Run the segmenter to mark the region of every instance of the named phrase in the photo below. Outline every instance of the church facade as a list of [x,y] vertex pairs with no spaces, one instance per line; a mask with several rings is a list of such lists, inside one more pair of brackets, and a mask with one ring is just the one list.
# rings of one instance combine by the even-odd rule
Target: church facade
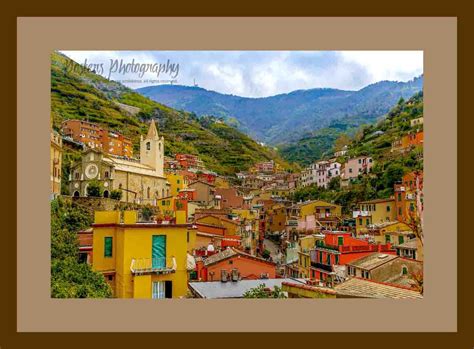
[[158,199],[169,196],[170,186],[164,174],[164,138],[159,136],[154,120],[152,120],[146,137],[141,136],[140,145],[140,160],[124,158],[107,154],[95,149],[89,149],[83,153],[82,158],[71,166],[69,189],[72,196],[87,196],[87,187],[91,181],[101,181],[104,191],[103,197],[109,197],[112,190],[117,189],[122,191],[122,201],[133,203],[156,205]]

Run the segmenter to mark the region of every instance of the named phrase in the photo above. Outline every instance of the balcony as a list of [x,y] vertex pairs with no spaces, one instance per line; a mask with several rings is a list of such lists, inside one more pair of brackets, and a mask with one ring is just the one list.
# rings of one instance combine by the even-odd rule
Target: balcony
[[331,265],[328,265],[317,262],[311,262],[311,266],[317,269],[320,269],[330,273],[333,271]]
[[155,274],[165,274],[174,273],[177,267],[176,263],[176,259],[174,257],[168,258],[142,258],[132,259],[130,269],[133,275]]
[[367,217],[371,216],[371,212],[369,211],[364,211],[358,210],[360,211],[353,211],[353,218],[363,217]]

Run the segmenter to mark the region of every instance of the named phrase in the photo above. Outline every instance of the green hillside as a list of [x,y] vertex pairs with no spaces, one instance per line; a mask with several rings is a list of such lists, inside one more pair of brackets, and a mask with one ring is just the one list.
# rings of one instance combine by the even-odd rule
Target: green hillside
[[[209,169],[223,175],[230,175],[238,171],[245,170],[257,162],[273,159],[285,168],[290,167],[273,149],[260,145],[241,132],[213,117],[198,118],[195,114],[172,109],[151,100],[116,82],[110,81],[84,68],[60,53],[53,53],[51,68],[51,102],[53,126],[58,130],[63,121],[69,119],[82,119],[97,123],[130,137],[134,142],[135,151],[138,151],[140,134],[146,134],[149,121],[155,118],[160,133],[165,139],[165,155],[171,156],[181,152],[199,155]],[[63,173],[66,177],[68,161],[65,161]],[[78,157],[67,153],[66,159]]]
[[423,126],[411,126],[410,121],[423,115],[423,93],[419,92],[407,101],[401,99],[395,107],[390,110],[386,117],[372,125],[364,126],[357,130],[348,145],[348,153],[337,160],[344,163],[348,158],[362,155],[371,156],[374,160],[374,166],[369,176],[359,176],[350,188],[340,188],[338,179],[334,179],[330,184],[328,189],[324,189],[313,186],[303,188],[295,192],[294,199],[298,201],[317,198],[332,201],[349,209],[354,206],[356,202],[378,198],[386,198],[393,194],[393,187],[394,183],[401,180],[403,175],[409,172],[417,170],[423,170],[423,149],[413,149],[407,153],[391,152],[392,142],[411,132],[421,131]]

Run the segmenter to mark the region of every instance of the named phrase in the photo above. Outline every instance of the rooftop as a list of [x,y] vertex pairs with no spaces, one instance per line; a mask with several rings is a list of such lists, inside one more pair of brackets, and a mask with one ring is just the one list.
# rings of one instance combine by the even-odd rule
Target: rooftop
[[354,277],[334,287],[337,293],[337,296],[342,296],[366,298],[387,299],[385,298],[394,299],[420,299],[424,297],[419,292],[403,287],[362,279]]
[[374,253],[369,255],[355,260],[347,264],[349,265],[366,270],[371,270],[380,266],[399,257],[395,255],[380,253]]
[[242,280],[235,282],[230,281],[226,282],[215,281],[209,282],[189,282],[189,288],[202,298],[209,299],[238,298],[242,298],[245,292],[262,284],[271,289],[272,289],[276,286],[281,287],[283,282],[286,282],[294,284],[298,283],[305,284],[304,280],[302,279],[280,278],[282,279],[270,279],[248,280]]
[[228,247],[228,248],[220,252],[209,257],[204,261],[204,265],[207,266],[214,264],[226,259],[236,256],[243,256],[241,257],[252,259],[257,261],[274,265],[274,263],[259,257],[253,256],[237,249]]
[[399,245],[395,245],[396,248],[416,249],[418,248],[418,243],[416,238],[414,239],[412,239],[404,243]]

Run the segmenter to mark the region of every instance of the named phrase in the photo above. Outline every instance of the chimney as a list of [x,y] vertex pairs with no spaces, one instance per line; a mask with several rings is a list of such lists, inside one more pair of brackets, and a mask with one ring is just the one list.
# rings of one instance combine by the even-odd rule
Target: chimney
[[227,270],[222,269],[221,272],[221,282],[225,282],[224,283],[228,281],[228,275]]
[[233,282],[237,282],[239,279],[239,273],[237,268],[233,268],[232,270],[231,277],[231,281]]

